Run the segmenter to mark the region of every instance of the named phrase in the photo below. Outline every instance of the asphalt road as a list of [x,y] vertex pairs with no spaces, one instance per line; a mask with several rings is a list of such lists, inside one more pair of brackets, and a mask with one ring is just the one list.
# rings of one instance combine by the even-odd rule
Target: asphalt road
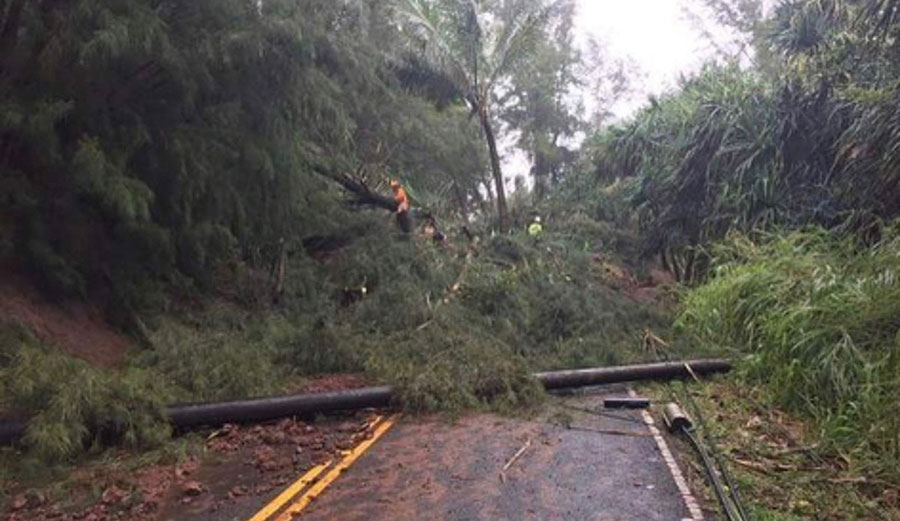
[[[623,387],[594,390],[588,394],[555,399],[537,419],[506,418],[488,414],[469,415],[456,421],[412,419],[401,420],[303,511],[299,519],[314,521],[498,520],[680,521],[691,517],[673,477],[653,437],[637,411],[603,411],[602,400],[605,395],[625,395]],[[258,504],[239,503],[204,518],[216,521],[244,520],[265,502]]]

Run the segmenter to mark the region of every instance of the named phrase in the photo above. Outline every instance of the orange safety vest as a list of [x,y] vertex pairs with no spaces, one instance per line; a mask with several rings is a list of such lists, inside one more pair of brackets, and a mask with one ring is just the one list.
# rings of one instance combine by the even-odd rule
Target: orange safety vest
[[393,188],[394,195],[394,199],[397,204],[397,212],[405,212],[409,210],[409,202],[405,191],[402,187],[398,186]]

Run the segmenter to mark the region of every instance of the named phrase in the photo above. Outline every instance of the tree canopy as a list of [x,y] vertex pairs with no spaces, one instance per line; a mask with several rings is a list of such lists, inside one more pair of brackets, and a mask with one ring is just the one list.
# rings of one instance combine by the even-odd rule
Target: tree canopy
[[2,60],[0,119],[0,244],[3,252],[20,259],[50,290],[101,298],[113,309],[144,310],[165,308],[166,287],[208,283],[213,266],[233,260],[262,263],[281,239],[298,242],[307,237],[335,232],[363,199],[339,189],[332,179],[350,179],[369,193],[386,192],[388,176],[400,177],[420,198],[451,213],[466,213],[482,196],[487,160],[465,110],[437,105],[421,88],[424,82],[394,58],[404,51],[400,38],[391,5],[380,1],[282,0],[152,1],[125,0],[58,2],[12,0],[0,8]]

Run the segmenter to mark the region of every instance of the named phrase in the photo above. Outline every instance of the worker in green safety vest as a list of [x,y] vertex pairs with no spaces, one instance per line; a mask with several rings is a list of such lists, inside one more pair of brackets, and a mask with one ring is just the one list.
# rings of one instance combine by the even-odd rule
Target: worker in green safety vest
[[529,235],[535,239],[539,237],[542,232],[542,226],[540,217],[536,216],[531,224],[528,226],[527,231]]

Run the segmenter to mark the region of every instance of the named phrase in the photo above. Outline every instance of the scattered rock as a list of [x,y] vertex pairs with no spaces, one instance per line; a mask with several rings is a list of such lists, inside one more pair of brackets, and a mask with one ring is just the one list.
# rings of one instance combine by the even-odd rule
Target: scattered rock
[[202,484],[196,481],[186,481],[181,487],[182,493],[187,496],[198,496],[204,492],[204,488]]
[[277,430],[275,431],[268,431],[264,432],[261,436],[263,442],[272,445],[279,445],[284,444],[287,440],[287,434],[283,431]]
[[247,487],[243,485],[239,485],[232,488],[228,493],[228,498],[233,499],[247,495],[249,491]]

